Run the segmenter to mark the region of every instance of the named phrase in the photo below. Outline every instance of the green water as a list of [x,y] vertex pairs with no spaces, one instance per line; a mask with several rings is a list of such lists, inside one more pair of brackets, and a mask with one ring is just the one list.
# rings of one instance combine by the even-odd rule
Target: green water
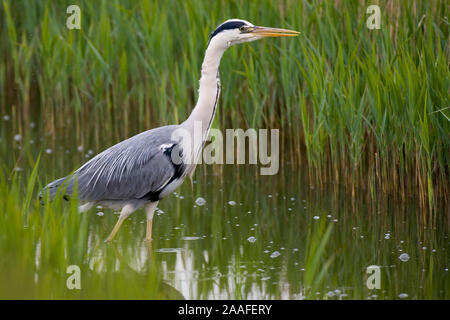
[[[202,299],[223,298],[270,299],[330,298],[335,299],[360,298],[398,298],[407,295],[411,299],[434,298],[448,298],[449,279],[448,274],[448,226],[440,223],[431,229],[417,223],[421,212],[414,207],[402,206],[387,203],[383,206],[358,200],[353,206],[351,198],[336,195],[332,186],[324,190],[317,190],[299,177],[294,168],[288,168],[275,177],[255,178],[255,174],[236,169],[224,175],[227,179],[221,180],[210,175],[198,181],[200,185],[193,195],[187,187],[179,192],[186,198],[171,197],[159,206],[165,211],[157,216],[155,223],[154,257],[161,266],[165,281],[180,290],[186,298]],[[380,290],[369,290],[366,286],[366,268],[371,265],[379,265],[381,272]],[[195,197],[200,195],[208,200],[203,207],[194,207]],[[410,259],[404,262],[398,258],[405,252]],[[313,248],[323,243],[323,250]],[[328,242],[326,238],[326,230],[330,230]],[[230,205],[229,201],[235,201],[237,205]]]
[[[412,197],[403,201],[392,195],[380,196],[375,200],[361,189],[353,197],[341,186],[331,183],[321,187],[310,182],[304,169],[286,163],[275,176],[259,176],[257,166],[199,166],[192,182],[187,181],[176,192],[161,201],[153,222],[153,241],[150,248],[145,241],[145,215],[142,210],[135,213],[125,222],[112,244],[103,243],[116,221],[118,215],[109,209],[96,208],[81,216],[66,203],[43,208],[35,200],[39,186],[35,187],[29,211],[15,210],[15,201],[20,202],[26,193],[24,186],[29,179],[32,164],[42,150],[37,176],[40,184],[68,172],[100,150],[78,149],[78,144],[67,143],[51,150],[39,138],[31,145],[30,138],[24,137],[19,141],[14,140],[14,131],[2,136],[2,146],[8,145],[10,152],[2,152],[3,170],[11,177],[14,167],[19,192],[13,197],[13,190],[1,194],[5,212],[2,218],[0,244],[1,298],[49,298],[53,299],[90,298],[117,298],[260,299],[449,299],[449,265],[448,212],[444,207],[431,216],[415,204],[419,202]],[[66,288],[67,265],[78,264],[81,269],[81,289],[70,290]],[[372,265],[380,266],[380,289],[368,289],[366,268]],[[408,254],[407,262],[400,259],[400,254]],[[12,215],[25,217],[12,221]]]

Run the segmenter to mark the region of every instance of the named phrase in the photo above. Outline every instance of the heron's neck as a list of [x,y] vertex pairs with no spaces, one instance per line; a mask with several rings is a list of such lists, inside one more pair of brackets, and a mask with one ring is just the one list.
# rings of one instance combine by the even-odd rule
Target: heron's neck
[[199,96],[196,105],[188,119],[185,122],[186,125],[193,126],[194,124],[197,126],[201,123],[203,139],[204,141],[209,130],[215,114],[220,92],[219,66],[221,58],[226,48],[212,41],[207,48],[202,65],[201,76],[199,83]]

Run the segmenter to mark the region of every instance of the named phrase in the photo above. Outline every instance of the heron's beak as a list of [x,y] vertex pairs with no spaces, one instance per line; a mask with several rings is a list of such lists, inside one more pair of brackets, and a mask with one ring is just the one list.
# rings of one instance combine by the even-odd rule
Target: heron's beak
[[251,28],[249,28],[248,33],[250,33],[253,35],[260,37],[289,37],[296,36],[300,33],[297,31],[292,30],[277,28],[263,27],[259,26],[255,26]]

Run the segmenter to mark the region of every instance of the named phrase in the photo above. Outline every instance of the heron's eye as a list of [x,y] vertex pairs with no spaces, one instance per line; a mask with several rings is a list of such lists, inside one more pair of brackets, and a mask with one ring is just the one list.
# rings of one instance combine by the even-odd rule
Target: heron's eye
[[241,26],[240,28],[239,26],[239,30],[242,32],[246,31],[245,30],[245,26]]

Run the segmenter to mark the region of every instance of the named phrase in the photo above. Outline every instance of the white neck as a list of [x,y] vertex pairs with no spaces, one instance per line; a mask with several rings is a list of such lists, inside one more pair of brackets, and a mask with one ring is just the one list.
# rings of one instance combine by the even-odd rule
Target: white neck
[[202,64],[201,75],[199,83],[199,96],[195,107],[188,118],[182,125],[190,126],[197,125],[201,122],[203,141],[204,142],[208,133],[215,114],[220,92],[219,65],[222,56],[227,47],[219,41],[215,41],[214,37],[209,44]]

